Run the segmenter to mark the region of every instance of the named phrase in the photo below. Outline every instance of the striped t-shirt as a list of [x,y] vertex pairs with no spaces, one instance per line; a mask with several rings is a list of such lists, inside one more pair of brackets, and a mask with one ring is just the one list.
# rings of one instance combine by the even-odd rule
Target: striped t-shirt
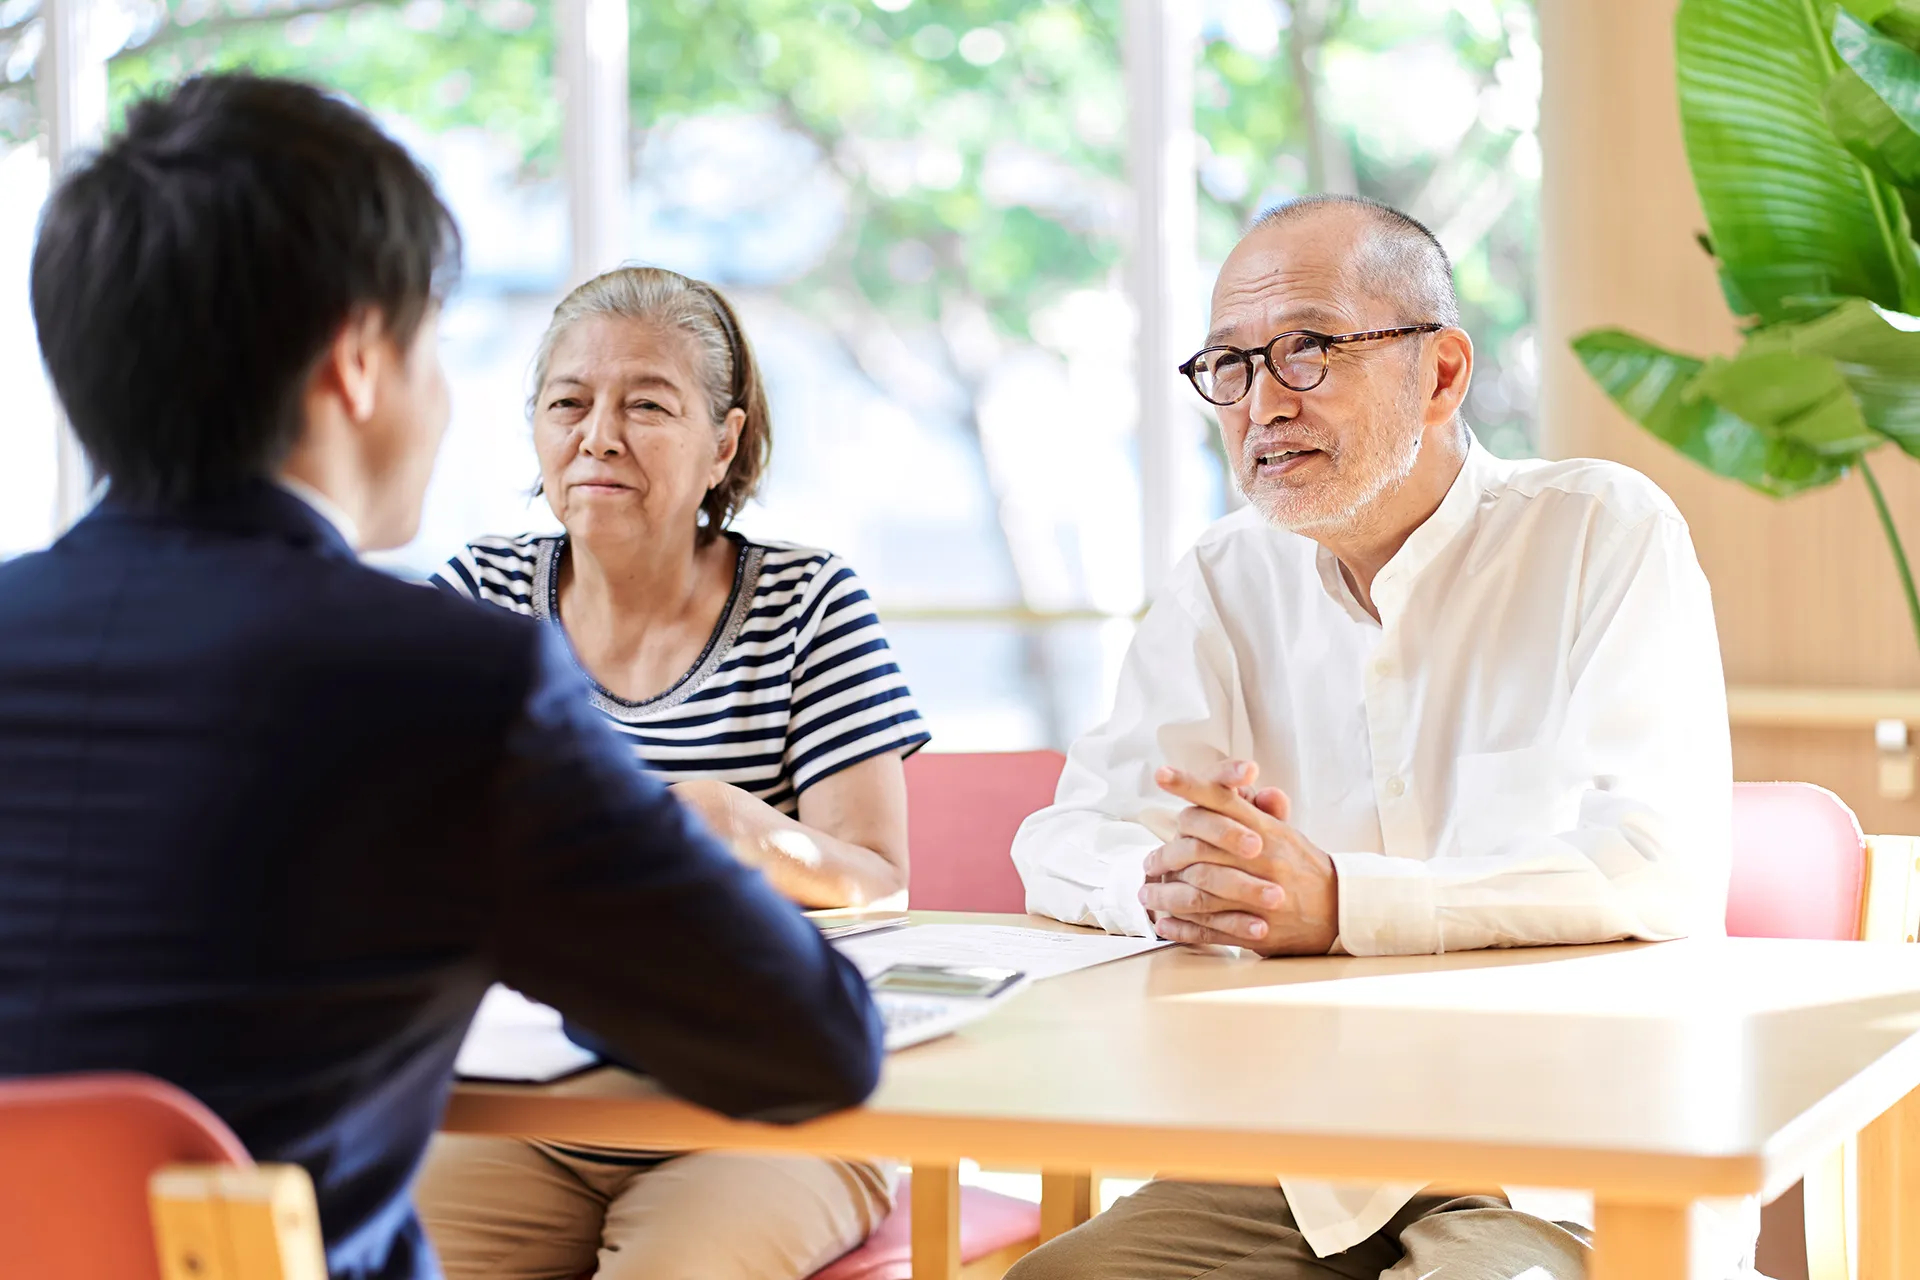
[[[867,595],[848,565],[829,552],[781,543],[758,543],[729,532],[739,550],[732,591],[706,647],[689,671],[663,693],[640,702],[618,698],[588,676],[592,701],[645,764],[669,782],[712,779],[733,783],[789,816],[797,816],[798,794],[828,776],[881,753],[911,754],[930,739]],[[528,535],[475,540],[433,577],[436,584],[450,591],[560,625],[557,592],[566,535]]]

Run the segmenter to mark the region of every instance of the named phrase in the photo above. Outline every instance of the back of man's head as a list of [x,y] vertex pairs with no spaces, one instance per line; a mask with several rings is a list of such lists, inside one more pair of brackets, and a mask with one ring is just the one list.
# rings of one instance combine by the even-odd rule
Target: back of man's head
[[454,221],[421,167],[360,110],[309,85],[242,74],[203,76],[131,108],[124,130],[59,184],[42,216],[31,268],[31,302],[43,358],[76,435],[118,500],[149,507],[176,507],[221,497],[277,469],[301,433],[306,382],[329,343],[349,319],[376,310],[402,352],[459,270],[460,244]]
[[1289,200],[1265,210],[1250,227],[1248,235],[1311,217],[1333,217],[1351,220],[1364,230],[1359,252],[1349,265],[1355,285],[1366,293],[1392,302],[1402,310],[1398,323],[1460,324],[1460,313],[1450,259],[1437,237],[1422,222],[1384,203],[1355,195],[1315,194]]

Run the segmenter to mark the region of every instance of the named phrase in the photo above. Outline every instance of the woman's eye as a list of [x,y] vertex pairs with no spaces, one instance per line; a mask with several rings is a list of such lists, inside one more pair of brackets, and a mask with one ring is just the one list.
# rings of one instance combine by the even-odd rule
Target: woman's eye
[[579,401],[571,397],[563,397],[550,402],[549,409],[554,410],[579,407]]
[[642,399],[632,402],[631,408],[636,411],[643,412],[667,412],[664,408],[656,402]]

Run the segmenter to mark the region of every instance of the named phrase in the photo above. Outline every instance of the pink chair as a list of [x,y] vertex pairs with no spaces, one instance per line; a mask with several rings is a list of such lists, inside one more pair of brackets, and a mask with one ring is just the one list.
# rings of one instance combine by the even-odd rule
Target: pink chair
[[[1051,802],[1065,758],[1055,751],[967,754],[920,753],[905,762],[909,799],[910,905],[925,910],[1024,913],[1024,889],[1009,857],[1013,836],[1024,817]],[[996,1277],[1038,1242],[1042,1223],[1038,1205],[978,1188],[960,1188],[960,1259],[965,1277]],[[813,1276],[813,1280],[909,1280],[912,1276],[912,1178],[901,1178],[895,1210],[868,1241]],[[925,1170],[951,1179],[953,1169]]]
[[298,1167],[257,1167],[228,1127],[191,1096],[164,1082],[133,1074],[87,1074],[0,1081],[0,1275],[47,1280],[157,1280],[164,1274],[207,1274],[216,1262],[235,1275],[324,1275],[311,1182]]
[[[1825,940],[1914,941],[1914,870],[1920,842],[1910,837],[1865,835],[1851,809],[1833,792],[1804,782],[1736,783],[1733,795],[1733,862],[1726,925],[1732,936]],[[1807,1175],[1803,1183],[1764,1208],[1759,1262],[1762,1270],[1781,1279],[1848,1280],[1853,1272],[1849,1235],[1851,1162],[1842,1148]]]
[[905,765],[909,796],[910,904],[921,910],[1025,913],[1025,890],[1009,856],[1013,837],[1024,818],[1051,803],[1066,759],[1058,752],[1042,750],[1010,753],[920,753],[908,759]]
[[1835,793],[1805,782],[1736,783],[1733,798],[1733,871],[1726,918],[1727,931],[1732,936],[1856,941],[1861,936],[1862,912],[1867,881],[1867,842],[1854,813]]
[[[967,1280],[996,1278],[1037,1244],[1040,1217],[1038,1207],[1029,1202],[976,1188],[961,1188],[961,1275]],[[911,1209],[912,1175],[902,1175],[896,1195],[899,1206],[865,1243],[814,1275],[811,1280],[913,1280]]]

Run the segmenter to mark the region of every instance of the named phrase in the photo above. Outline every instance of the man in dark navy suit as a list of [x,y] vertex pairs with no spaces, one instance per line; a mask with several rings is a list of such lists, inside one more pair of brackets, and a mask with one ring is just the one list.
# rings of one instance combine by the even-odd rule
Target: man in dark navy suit
[[733,1114],[787,1122],[859,1102],[877,1079],[880,1028],[860,977],[809,924],[684,813],[606,732],[560,642],[527,620],[382,576],[355,557],[411,538],[448,410],[434,322],[460,253],[453,221],[418,165],[359,111],[308,86],[245,76],[209,76],[132,109],[124,132],[62,183],[47,204],[32,263],[32,303],[44,360],[75,431],[109,490],[98,508],[49,550],[0,565],[0,1077],[114,1068],[149,1072],[187,1087],[226,1119],[259,1159],[300,1162],[315,1178],[332,1274],[362,1280],[431,1277],[439,1271],[408,1202],[408,1185],[446,1098],[454,1055],[482,992],[497,979],[555,1006],[688,1099]]

